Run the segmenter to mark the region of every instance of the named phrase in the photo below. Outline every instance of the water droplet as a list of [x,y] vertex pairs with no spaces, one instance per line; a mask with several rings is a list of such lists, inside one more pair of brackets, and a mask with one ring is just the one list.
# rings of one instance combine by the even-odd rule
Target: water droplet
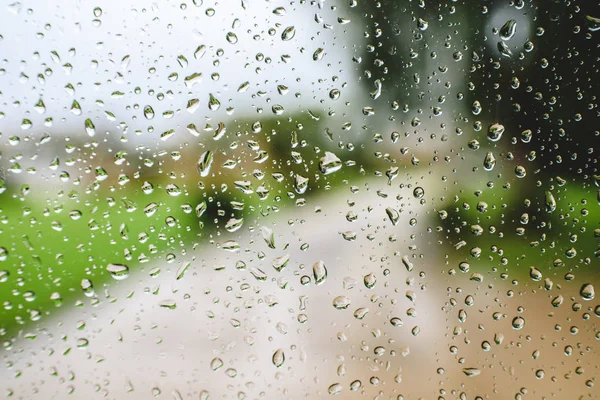
[[82,114],[82,110],[80,104],[75,100],[73,100],[71,107],[71,111],[73,114],[78,116]]
[[232,32],[228,32],[226,35],[226,40],[231,44],[235,44],[238,42],[238,38],[236,34]]
[[463,368],[463,372],[466,376],[471,377],[477,376],[481,374],[481,372],[479,369],[475,368]]
[[126,279],[129,275],[129,267],[123,264],[108,264],[106,268],[106,269],[115,280],[122,280]]
[[84,294],[88,297],[92,297],[96,294],[95,293],[92,282],[89,279],[85,278],[81,280],[81,287],[83,291]]
[[323,48],[318,48],[313,54],[313,59],[314,61],[318,61],[322,59],[325,53]]
[[288,263],[290,259],[290,256],[286,254],[286,255],[279,257],[274,259],[272,265],[275,270],[279,272],[285,268]]
[[244,219],[242,218],[239,219],[235,218],[230,218],[227,223],[226,222],[225,229],[229,232],[234,232],[240,229],[243,225]]
[[350,299],[348,297],[344,296],[336,296],[333,301],[333,305],[336,309],[340,310],[343,309],[347,309],[351,303]]
[[492,152],[487,152],[484,159],[483,164],[484,169],[487,171],[492,171],[494,168],[496,164],[496,159]]
[[283,349],[279,349],[274,352],[274,353],[272,357],[272,361],[274,365],[278,368],[282,367],[285,361],[285,355]]
[[585,17],[588,22],[588,30],[592,32],[599,31],[600,29],[600,18],[597,18],[590,15],[586,15],[586,17]]
[[493,123],[495,124],[490,125],[488,129],[488,132],[487,136],[489,140],[495,142],[501,139],[502,136],[505,130],[505,129],[503,125],[498,123]]
[[421,187],[416,187],[413,191],[413,196],[417,199],[421,199],[424,195],[425,193],[423,188]]
[[223,367],[224,363],[223,363],[222,359],[218,358],[214,358],[210,363],[210,368],[214,371],[216,371],[222,367]]
[[274,249],[275,249],[275,239],[273,230],[269,228],[262,226],[264,227],[261,227],[262,236],[266,244],[267,244],[269,248]]
[[211,166],[213,162],[213,152],[209,150],[208,150],[201,155],[198,161],[197,166],[198,171],[201,177],[206,177],[209,175]]
[[295,35],[296,33],[295,28],[294,26],[290,26],[286,28],[285,29],[281,35],[281,39],[284,41],[288,41],[292,39]]
[[374,85],[375,87],[374,91],[373,91],[369,93],[371,98],[374,100],[378,99],[380,97],[382,90],[382,83],[380,79],[378,79],[374,81]]
[[339,383],[335,383],[331,385],[330,385],[328,389],[328,393],[331,395],[337,395],[341,393],[343,389],[342,385]]
[[154,118],[155,114],[154,110],[153,109],[150,105],[146,105],[143,110],[144,115],[146,119],[150,120]]
[[559,295],[552,299],[551,304],[554,307],[558,307],[563,303],[563,299],[564,300],[562,295]]
[[545,191],[545,200],[546,212],[550,213],[556,210],[556,205],[557,207],[556,201],[553,195],[550,191]]
[[536,281],[540,281],[542,278],[542,273],[538,269],[533,266],[531,266],[530,269],[530,276],[532,280]]
[[9,254],[7,249],[3,247],[0,247],[0,261],[6,261],[8,257],[8,253]]
[[523,317],[517,316],[512,321],[512,325],[513,329],[518,330],[522,329],[525,323],[525,319]]
[[400,216],[398,211],[390,207],[389,207],[385,210],[389,219],[394,226],[398,223]]
[[209,93],[209,99],[208,106],[211,111],[216,111],[220,108],[221,104],[219,100],[211,93]]
[[402,258],[402,262],[407,270],[409,272],[413,270],[414,266],[412,262],[409,259],[407,255],[404,255]]
[[87,118],[85,121],[85,129],[87,134],[91,137],[95,136],[95,127],[91,119]]
[[497,47],[501,55],[507,58],[511,58],[512,57],[512,53],[508,46],[503,42],[501,41],[497,43]]
[[175,310],[177,307],[176,302],[173,300],[168,299],[160,302],[159,301],[159,305],[161,308],[165,308],[171,310]]
[[294,180],[294,187],[295,191],[299,194],[304,194],[306,191],[308,187],[309,179],[301,175],[297,174],[296,173]]
[[326,280],[327,276],[327,270],[325,265],[323,261],[320,260],[313,264],[313,274],[316,286],[317,285],[321,284]]
[[320,160],[318,166],[320,172],[326,175],[333,173],[337,171],[342,168],[342,163],[340,159],[333,153],[329,152],[325,152],[325,154]]
[[363,279],[365,287],[366,287],[369,289],[370,289],[374,287],[377,281],[376,276],[372,273],[368,273],[370,274],[365,275]]
[[580,290],[580,294],[583,299],[586,300],[593,300],[595,296],[595,290],[593,285],[589,283],[584,283],[586,284],[583,284]]
[[514,35],[516,31],[517,24],[516,21],[511,19],[506,22],[501,28],[499,32],[501,39],[506,40],[510,40]]

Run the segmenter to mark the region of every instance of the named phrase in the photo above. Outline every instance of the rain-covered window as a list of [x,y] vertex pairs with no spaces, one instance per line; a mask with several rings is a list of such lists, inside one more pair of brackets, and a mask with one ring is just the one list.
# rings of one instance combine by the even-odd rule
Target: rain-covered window
[[300,0],[8,1],[0,6],[0,397],[19,399],[312,399],[336,397],[346,399],[600,399],[600,302],[594,288],[600,289],[600,10],[595,1],[541,0]]

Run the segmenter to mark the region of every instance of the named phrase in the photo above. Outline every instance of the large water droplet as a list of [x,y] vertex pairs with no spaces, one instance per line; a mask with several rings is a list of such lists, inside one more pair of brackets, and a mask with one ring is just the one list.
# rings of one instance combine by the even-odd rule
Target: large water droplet
[[530,269],[530,276],[532,280],[536,281],[540,281],[542,278],[542,273],[538,269],[533,266],[531,266]]
[[301,175],[297,174],[296,173],[294,180],[294,187],[295,191],[299,194],[304,194],[306,191],[308,187],[309,179]]
[[350,299],[348,297],[344,296],[338,296],[334,298],[333,302],[333,306],[337,309],[344,309],[348,308],[351,303]]
[[513,329],[518,330],[522,329],[525,323],[525,319],[523,317],[517,316],[512,321],[512,325]]
[[400,216],[398,211],[390,207],[389,207],[385,210],[389,219],[392,223],[392,225],[396,225],[398,223],[399,219]]
[[501,55],[507,58],[511,58],[512,56],[512,52],[508,46],[503,42],[501,41],[497,43],[497,47]]
[[292,39],[295,35],[296,31],[294,26],[288,26],[283,32],[281,36],[282,40],[284,41],[288,41]]
[[545,191],[545,200],[546,212],[550,213],[556,210],[556,205],[557,207],[556,201],[553,195],[550,191]]
[[129,275],[129,267],[123,264],[108,264],[107,268],[106,269],[114,279],[118,280],[122,280],[126,279]]
[[480,375],[481,371],[479,369],[475,368],[463,368],[463,372],[466,376],[471,377],[477,376]]
[[238,219],[234,218],[230,218],[226,224],[225,227],[228,232],[234,232],[241,228],[243,224],[244,220],[243,218]]
[[495,142],[501,139],[502,136],[505,130],[504,126],[503,125],[498,123],[493,123],[495,124],[490,125],[488,129],[488,135],[487,135],[489,140]]
[[154,118],[155,113],[153,109],[150,105],[148,105],[144,107],[143,112],[146,119],[150,120]]
[[590,283],[586,283],[584,284],[583,284],[580,290],[580,294],[583,299],[586,300],[593,300],[595,296],[595,291],[594,286]]
[[339,383],[335,383],[331,385],[330,385],[328,389],[328,393],[331,395],[336,395],[340,394],[343,389],[342,385]]
[[201,177],[206,177],[209,175],[211,166],[213,162],[213,152],[209,150],[208,150],[201,155],[198,161],[197,166],[198,171]]
[[315,281],[315,284],[319,285],[325,281],[327,277],[327,270],[325,265],[323,261],[319,260],[313,266],[313,273]]
[[88,297],[93,297],[95,293],[94,290],[92,282],[89,279],[85,278],[81,280],[81,287],[83,291],[84,294]]
[[516,21],[511,19],[506,22],[501,28],[499,32],[500,34],[501,39],[506,40],[510,40],[514,35],[516,31],[516,27],[517,25]]
[[496,159],[492,152],[487,152],[484,159],[483,164],[483,166],[486,171],[490,171],[493,170],[496,164]]
[[224,363],[223,363],[222,359],[218,358],[214,358],[210,363],[210,368],[214,371],[216,371],[222,367],[223,367]]
[[320,160],[318,166],[319,170],[325,175],[333,173],[337,171],[342,168],[342,163],[340,159],[333,153],[329,152],[325,152],[325,154]]
[[92,121],[89,118],[85,120],[85,129],[87,134],[91,137],[95,136],[95,127]]
[[285,361],[285,355],[283,349],[279,349],[274,352],[274,353],[272,357],[272,361],[274,365],[278,368],[282,367]]
[[209,99],[208,106],[211,111],[216,111],[220,108],[221,104],[219,100],[211,93],[209,95]]

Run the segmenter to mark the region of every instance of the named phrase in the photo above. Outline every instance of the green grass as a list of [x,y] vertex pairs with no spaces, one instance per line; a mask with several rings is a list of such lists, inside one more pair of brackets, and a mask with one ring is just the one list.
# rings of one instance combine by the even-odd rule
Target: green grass
[[[85,278],[92,280],[97,293],[102,292],[104,284],[111,279],[105,267],[110,263],[124,264],[133,268],[142,261],[165,263],[165,254],[172,253],[177,255],[182,247],[191,245],[200,231],[198,220],[194,212],[187,214],[182,211],[181,206],[186,200],[181,197],[172,197],[163,190],[157,190],[151,195],[138,194],[128,190],[113,193],[95,193],[90,196],[77,199],[62,199],[44,202],[37,199],[21,199],[4,192],[0,205],[0,246],[8,250],[8,257],[0,263],[0,270],[4,278],[0,279],[0,327],[4,334],[11,333],[15,328],[50,312],[57,307],[71,307],[73,298],[81,295],[81,280]],[[143,209],[150,203],[155,203],[159,206],[153,215],[147,215]],[[167,224],[167,217],[173,218],[174,222]],[[51,301],[53,295],[62,299]],[[123,201],[129,201],[128,207]]]
[[[584,186],[581,182],[573,182],[560,187],[555,187],[552,191],[556,201],[556,209],[548,214],[545,208],[545,190],[540,188],[514,188],[508,191],[492,190],[478,196],[468,192],[464,192],[457,203],[447,204],[448,218],[444,222],[450,244],[455,245],[462,241],[467,242],[465,246],[451,252],[452,263],[457,264],[462,261],[469,262],[472,272],[491,272],[506,273],[511,277],[521,279],[529,276],[530,266],[534,266],[546,275],[563,277],[569,272],[588,277],[598,276],[600,271],[593,267],[598,261],[599,238],[595,237],[595,230],[600,228],[600,214],[597,199],[597,188]],[[482,213],[477,208],[477,204],[482,201],[488,204],[488,212]],[[478,225],[484,230],[480,236],[472,233],[472,225]],[[470,253],[474,247],[482,250],[477,258]],[[526,212],[530,218],[527,223],[521,223],[521,217]],[[463,202],[469,205],[466,210],[463,206]],[[524,203],[526,198],[530,200],[529,204]],[[516,230],[521,228],[525,228],[520,233]]]

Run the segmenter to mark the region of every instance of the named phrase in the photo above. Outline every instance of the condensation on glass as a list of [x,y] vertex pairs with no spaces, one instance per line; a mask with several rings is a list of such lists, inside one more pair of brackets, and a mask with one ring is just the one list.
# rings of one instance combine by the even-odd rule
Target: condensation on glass
[[0,6],[0,396],[18,399],[313,399],[329,397],[383,399],[598,399],[600,305],[594,291],[600,284],[599,58],[600,12],[590,1],[394,1],[340,0],[262,1],[9,1]]

